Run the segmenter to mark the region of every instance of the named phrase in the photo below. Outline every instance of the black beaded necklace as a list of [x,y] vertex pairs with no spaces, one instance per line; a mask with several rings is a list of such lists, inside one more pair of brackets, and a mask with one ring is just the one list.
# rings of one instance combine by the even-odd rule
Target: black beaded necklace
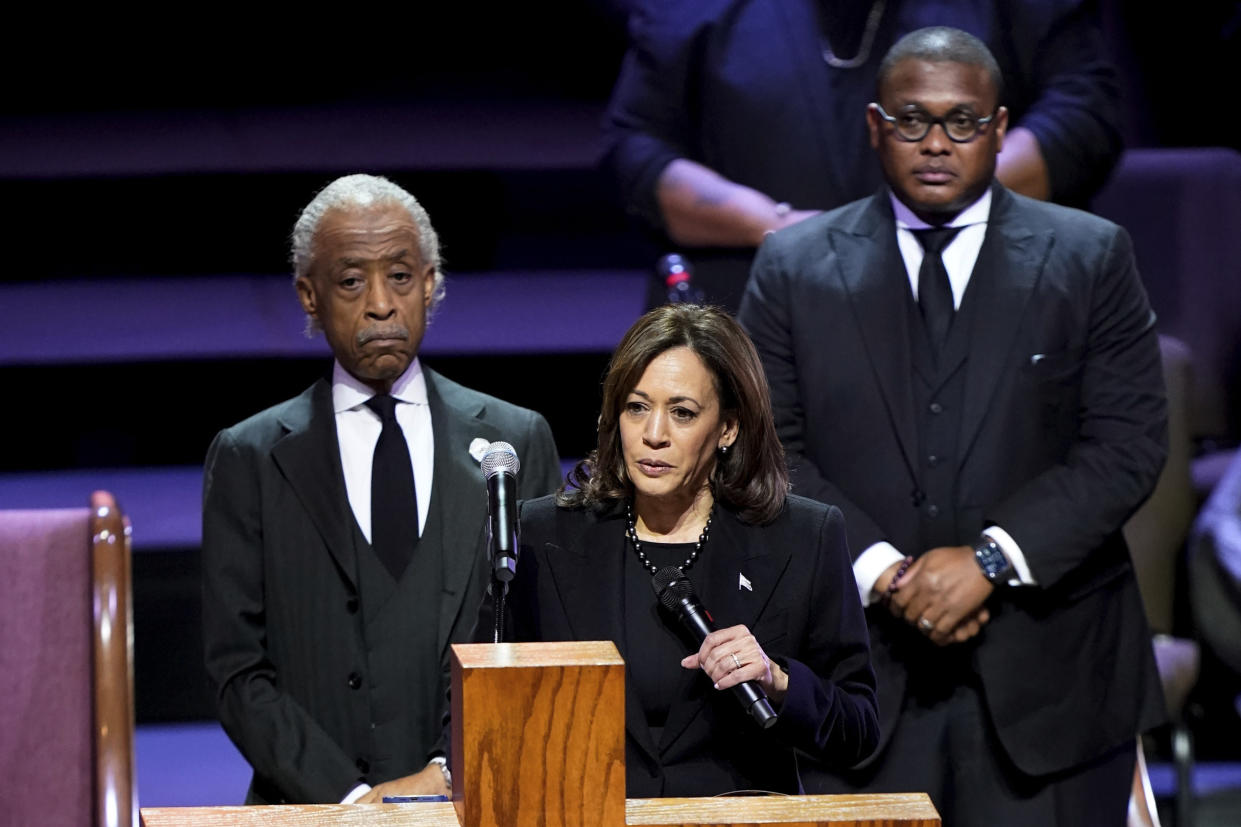
[[[636,532],[636,527],[631,504],[626,503],[626,513],[627,523],[626,534],[633,546],[640,563],[653,577],[660,569],[649,560],[643,550]],[[688,571],[697,559],[708,538],[714,511],[714,503],[713,503],[704,527],[691,553],[680,566],[682,572]]]

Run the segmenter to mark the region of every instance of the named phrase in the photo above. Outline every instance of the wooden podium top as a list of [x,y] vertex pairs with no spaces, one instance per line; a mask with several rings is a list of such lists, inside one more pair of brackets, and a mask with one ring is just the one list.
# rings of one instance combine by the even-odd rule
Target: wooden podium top
[[147,827],[276,827],[308,827],[312,825],[344,825],[348,827],[370,825],[385,827],[461,827],[452,802],[435,802],[412,804],[340,804],[191,807],[141,808],[141,824]]
[[[791,827],[940,827],[940,818],[926,794],[914,794],[637,799],[626,801],[626,824],[650,827],[746,827],[775,824]],[[460,827],[452,803],[419,804],[242,806],[224,807],[142,808],[142,824],[148,827],[305,827],[322,824],[418,827]]]
[[788,796],[627,799],[626,824],[665,827],[697,826],[738,827],[767,824],[779,824],[791,827],[941,827],[940,817],[925,792],[908,794],[808,796]]
[[453,644],[452,650],[464,669],[519,667],[572,666],[623,666],[624,662],[612,641],[588,641],[584,642],[539,642],[488,644]]

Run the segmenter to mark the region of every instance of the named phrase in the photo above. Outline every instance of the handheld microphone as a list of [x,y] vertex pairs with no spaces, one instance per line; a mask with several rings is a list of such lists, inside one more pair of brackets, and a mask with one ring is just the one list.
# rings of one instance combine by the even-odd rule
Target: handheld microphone
[[[669,566],[660,569],[653,578],[652,586],[662,606],[675,613],[699,643],[716,628],[710,614],[700,602],[690,581],[679,567]],[[776,723],[777,715],[764,691],[756,681],[746,680],[732,687],[732,692],[744,708],[762,729],[768,729]]]
[[517,474],[521,465],[512,445],[501,440],[490,444],[484,452],[480,464],[486,482],[488,506],[488,542],[494,577],[504,583],[511,581],[515,574],[518,555],[518,524],[516,515],[517,493]]
[[668,303],[691,303],[700,304],[704,303],[703,293],[694,287],[692,280],[692,269],[688,261],[678,254],[673,253],[661,257],[656,264],[656,273],[666,289]]

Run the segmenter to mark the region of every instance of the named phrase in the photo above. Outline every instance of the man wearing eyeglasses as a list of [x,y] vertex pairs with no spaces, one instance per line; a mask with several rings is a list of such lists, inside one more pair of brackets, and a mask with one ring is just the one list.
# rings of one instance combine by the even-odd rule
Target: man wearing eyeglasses
[[876,99],[865,112],[869,134],[886,182],[880,193],[772,235],[761,245],[740,314],[763,359],[796,491],[843,508],[860,592],[868,606],[884,740],[875,758],[842,776],[824,776],[818,792],[926,790],[949,825],[1123,825],[1135,758],[1134,736],[1163,720],[1163,700],[1121,525],[1152,489],[1165,455],[1166,412],[1154,322],[1124,230],[1089,214],[1015,195],[994,179],[1008,124],[999,71],[983,43],[958,29],[932,28],[912,32],[894,45],[879,68]]

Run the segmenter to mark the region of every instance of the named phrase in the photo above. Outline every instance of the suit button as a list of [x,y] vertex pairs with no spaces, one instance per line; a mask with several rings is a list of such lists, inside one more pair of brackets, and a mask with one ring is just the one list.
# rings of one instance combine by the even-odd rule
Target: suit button
[[943,412],[943,407],[939,402],[934,402],[929,405],[929,411],[933,414],[937,415]]
[[356,762],[356,766],[359,771],[364,774],[368,773],[370,768],[369,762],[363,758],[358,758]]
[[930,467],[936,467],[940,463],[941,459],[938,455],[932,454],[927,457],[927,462]]
[[938,516],[941,510],[935,505],[933,504],[927,507],[927,514],[933,518]]
[[359,604],[357,597],[351,597],[346,602],[346,609],[349,614],[356,614],[358,610]]
[[349,688],[356,690],[360,688],[362,683],[361,675],[353,671],[348,677],[347,681]]

